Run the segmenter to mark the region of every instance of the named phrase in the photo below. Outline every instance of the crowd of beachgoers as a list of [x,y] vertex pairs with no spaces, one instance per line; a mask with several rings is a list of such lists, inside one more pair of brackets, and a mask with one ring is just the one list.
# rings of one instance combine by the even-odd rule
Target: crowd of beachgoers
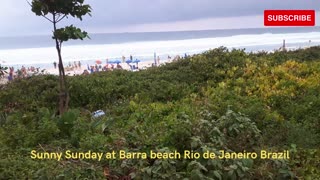
[[[122,69],[130,71],[138,71],[150,67],[154,66],[158,66],[162,64],[171,62],[179,59],[180,58],[179,54],[172,59],[168,54],[168,59],[160,61],[159,55],[156,59],[148,61],[141,61],[137,59],[134,60],[130,54],[130,59],[126,60],[124,56],[122,56],[122,60],[107,60],[109,59],[101,60],[97,60],[90,64],[83,65],[80,61],[75,61],[64,64],[65,73],[72,76],[77,75],[87,75],[98,72],[105,71],[112,71],[118,69]],[[52,67],[45,69],[38,67],[31,66],[25,67],[24,65],[19,68],[9,67],[6,71],[7,73],[2,77],[0,77],[0,84],[4,84],[4,83],[12,81],[18,78],[24,78],[29,77],[34,75],[45,74],[51,74],[58,75],[59,73],[58,69],[60,65],[56,62],[53,62]]]
[[22,67],[18,69],[17,68],[16,72],[14,67],[7,67],[7,69],[5,75],[2,77],[0,77],[0,84],[2,84],[8,81],[12,81],[17,78],[25,78],[34,75],[42,73],[44,73],[45,72],[38,67],[39,68],[37,68],[33,66],[28,67],[22,66]]

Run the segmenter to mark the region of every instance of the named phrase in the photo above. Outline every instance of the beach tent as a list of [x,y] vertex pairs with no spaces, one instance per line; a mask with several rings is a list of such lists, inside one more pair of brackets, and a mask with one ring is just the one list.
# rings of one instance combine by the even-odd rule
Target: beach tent
[[103,61],[99,60],[94,61],[97,63],[95,64],[102,64],[102,62]]

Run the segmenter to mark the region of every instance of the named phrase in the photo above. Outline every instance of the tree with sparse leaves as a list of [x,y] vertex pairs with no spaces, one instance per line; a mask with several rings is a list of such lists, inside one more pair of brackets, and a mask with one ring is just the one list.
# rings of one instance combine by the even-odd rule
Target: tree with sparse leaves
[[58,66],[59,70],[59,83],[60,87],[59,102],[59,113],[62,114],[68,109],[69,97],[64,68],[61,53],[62,43],[72,39],[75,40],[79,39],[83,40],[85,38],[89,38],[88,33],[72,25],[61,28],[57,28],[57,24],[62,20],[71,16],[78,19],[82,20],[82,17],[86,15],[91,15],[91,8],[89,4],[84,4],[84,0],[33,0],[29,3],[32,8],[31,10],[38,16],[42,16],[43,17],[53,24],[53,34],[52,38],[55,40],[56,48],[58,54],[59,62]]

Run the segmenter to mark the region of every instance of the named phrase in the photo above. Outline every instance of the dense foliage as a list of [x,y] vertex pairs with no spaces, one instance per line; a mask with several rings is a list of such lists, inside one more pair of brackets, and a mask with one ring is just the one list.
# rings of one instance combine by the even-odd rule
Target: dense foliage
[[[138,72],[130,72],[119,70],[98,73],[87,76],[68,77],[71,110],[61,116],[57,116],[58,96],[57,76],[40,75],[25,79],[20,79],[0,87],[0,179],[101,179],[106,178],[167,179],[316,179],[320,177],[320,61],[320,47],[314,47],[303,50],[268,53],[264,52],[247,54],[242,50],[228,50],[224,48],[215,49],[162,66]],[[168,152],[190,150],[194,152],[215,152],[219,155],[219,150],[230,152],[258,152],[262,150],[279,151],[290,150],[290,160],[268,159],[161,159],[116,159],[99,161],[95,160],[35,160],[30,158],[30,150],[42,152],[61,152],[67,150],[82,152],[88,151],[105,152],[124,150],[132,152],[147,152],[151,151]],[[90,112],[101,109],[108,113],[104,118],[92,119]]]

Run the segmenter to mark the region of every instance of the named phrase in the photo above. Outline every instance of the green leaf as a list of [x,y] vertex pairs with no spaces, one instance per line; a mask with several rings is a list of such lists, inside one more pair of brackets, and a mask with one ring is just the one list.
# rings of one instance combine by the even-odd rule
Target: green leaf
[[218,171],[216,170],[213,172],[215,176],[216,177],[220,180],[222,179],[222,177]]
[[75,27],[72,25],[62,28],[58,29],[54,32],[54,34],[53,39],[57,39],[61,42],[63,42],[67,41],[71,39],[75,40],[79,39],[82,40],[87,37],[88,37],[88,33],[84,31],[83,31],[79,28]]

